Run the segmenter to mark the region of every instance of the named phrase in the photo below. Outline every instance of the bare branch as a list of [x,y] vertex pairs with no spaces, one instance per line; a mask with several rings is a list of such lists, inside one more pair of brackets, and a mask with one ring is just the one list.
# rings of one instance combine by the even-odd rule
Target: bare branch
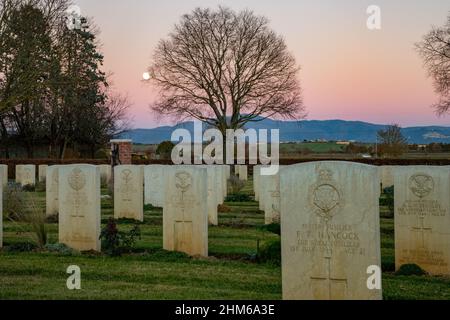
[[416,49],[424,61],[424,65],[428,72],[429,76],[433,79],[435,92],[440,95],[440,101],[433,106],[438,114],[446,114],[450,109],[450,12],[446,24],[442,27],[433,27],[431,31],[423,37],[422,41],[416,44]]
[[161,40],[155,51],[152,64],[149,69],[152,76],[152,82],[159,90],[159,100],[152,105],[152,109],[159,114],[177,117],[186,116],[204,121],[222,130],[241,127],[249,121],[255,121],[260,117],[274,116],[289,117],[302,117],[304,113],[300,87],[297,77],[299,69],[294,58],[289,52],[283,39],[269,28],[267,19],[247,10],[237,13],[227,8],[219,7],[216,11],[198,8],[191,13],[184,15],[167,39]]

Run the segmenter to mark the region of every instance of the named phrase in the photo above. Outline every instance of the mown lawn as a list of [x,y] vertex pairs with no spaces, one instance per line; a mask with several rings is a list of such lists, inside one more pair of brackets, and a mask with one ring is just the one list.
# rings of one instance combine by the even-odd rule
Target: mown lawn
[[[4,248],[0,253],[0,299],[281,299],[281,268],[275,264],[257,263],[254,259],[258,246],[279,237],[263,228],[264,216],[258,209],[258,203],[252,201],[239,203],[225,203],[232,211],[219,214],[220,227],[209,227],[209,258],[191,258],[186,255],[162,250],[162,210],[157,208],[149,208],[145,212],[145,221],[140,225],[141,239],[137,241],[135,251],[120,257],[110,257],[104,254],[85,253],[81,254],[67,254],[36,250],[29,252],[11,251],[7,248],[21,243],[34,241],[32,229],[28,223],[20,222],[4,221]],[[450,279],[426,276],[394,276],[394,226],[392,218],[381,218],[383,285],[383,294],[385,299],[450,299]],[[78,265],[81,269],[82,289],[70,291],[66,287],[66,268],[71,265]],[[109,217],[113,215],[111,200],[102,199],[102,225],[105,225]],[[58,223],[48,223],[49,242],[53,243],[57,242]],[[27,194],[33,197],[38,206],[45,206],[44,192],[36,192]],[[119,221],[118,226],[120,230],[130,230],[134,224],[130,221]],[[252,183],[250,178],[243,192],[252,193]],[[388,208],[382,208],[382,217],[390,216],[386,213]]]

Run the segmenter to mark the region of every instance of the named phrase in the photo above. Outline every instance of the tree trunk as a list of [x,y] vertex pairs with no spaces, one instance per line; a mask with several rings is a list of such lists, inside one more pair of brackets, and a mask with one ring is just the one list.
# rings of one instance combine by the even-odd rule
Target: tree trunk
[[3,120],[4,119],[0,120],[1,129],[1,133],[2,139],[4,142],[4,146],[5,158],[8,159],[10,158],[9,149],[8,139],[8,135],[6,127]]
[[60,150],[60,154],[59,157],[62,161],[64,159],[67,146],[67,141],[65,138],[62,146]]
[[26,145],[26,147],[27,155],[28,159],[33,159],[34,155],[34,148],[32,142],[28,142]]

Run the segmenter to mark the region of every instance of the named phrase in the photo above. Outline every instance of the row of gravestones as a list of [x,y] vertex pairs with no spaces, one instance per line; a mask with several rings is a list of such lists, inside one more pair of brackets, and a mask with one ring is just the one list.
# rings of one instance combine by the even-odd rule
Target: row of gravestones
[[366,269],[371,266],[380,266],[380,241],[379,208],[380,184],[384,188],[394,186],[395,234],[395,249],[396,269],[405,264],[416,264],[432,275],[450,275],[450,167],[422,166],[396,166],[378,167],[346,162],[314,162],[282,167],[277,175],[267,176],[261,175],[261,166],[254,166],[255,199],[259,200],[261,210],[265,210],[265,223],[281,222],[282,241],[283,291],[285,298],[379,298],[381,293],[369,290],[366,285]]
[[[16,165],[15,172],[15,182],[23,186],[28,186],[26,185],[34,186],[36,183],[36,165]],[[111,165],[99,165],[100,170],[101,174],[101,178],[102,184],[106,184],[110,181],[111,175]],[[45,183],[46,181],[48,165],[38,165],[38,170],[37,181]],[[0,171],[3,177],[2,181],[4,186],[6,186],[8,182],[8,165],[0,165]]]
[[[275,208],[276,221],[281,221],[283,297],[289,299],[381,299],[381,289],[370,289],[367,284],[367,270],[381,265],[380,248],[379,200],[380,192],[380,171],[378,167],[355,163],[332,162],[314,162],[282,167],[276,176],[266,176],[258,174],[259,167],[254,168],[255,190],[258,198],[268,208]],[[450,167],[412,166],[407,167],[397,167],[392,171],[395,190],[395,244],[396,266],[415,262],[432,275],[450,275]],[[208,256],[208,225],[210,192],[215,192],[217,200],[223,192],[220,187],[223,178],[216,178],[216,184],[209,183],[208,171],[217,172],[209,167],[189,166],[167,166],[161,171],[155,166],[148,166],[144,169],[144,177],[156,186],[157,174],[163,183],[148,192],[149,202],[162,200],[151,199],[154,191],[163,191],[163,241],[165,249],[185,252],[189,254]],[[81,250],[101,250],[98,238],[100,230],[100,169],[90,165],[59,166],[59,241]],[[134,175],[141,176],[142,169],[137,166],[118,166],[115,173],[115,180],[130,181],[130,167],[134,170]],[[138,179],[135,185],[125,187],[123,182],[116,184],[116,194],[121,193],[120,188],[125,188],[125,194],[142,194],[142,181]],[[279,208],[269,203],[267,194],[279,199]]]

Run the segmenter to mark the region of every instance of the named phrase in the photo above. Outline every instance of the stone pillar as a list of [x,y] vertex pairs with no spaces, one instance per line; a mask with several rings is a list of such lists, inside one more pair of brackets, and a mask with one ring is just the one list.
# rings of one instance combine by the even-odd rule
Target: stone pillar
[[[132,164],[132,140],[124,139],[115,139],[110,141],[111,145],[112,158],[112,162],[114,161],[114,156],[115,152],[118,152],[117,157],[118,159],[118,163],[112,163],[112,164],[113,166],[119,164],[124,165],[128,165]],[[117,149],[118,147],[118,151],[116,151]]]

